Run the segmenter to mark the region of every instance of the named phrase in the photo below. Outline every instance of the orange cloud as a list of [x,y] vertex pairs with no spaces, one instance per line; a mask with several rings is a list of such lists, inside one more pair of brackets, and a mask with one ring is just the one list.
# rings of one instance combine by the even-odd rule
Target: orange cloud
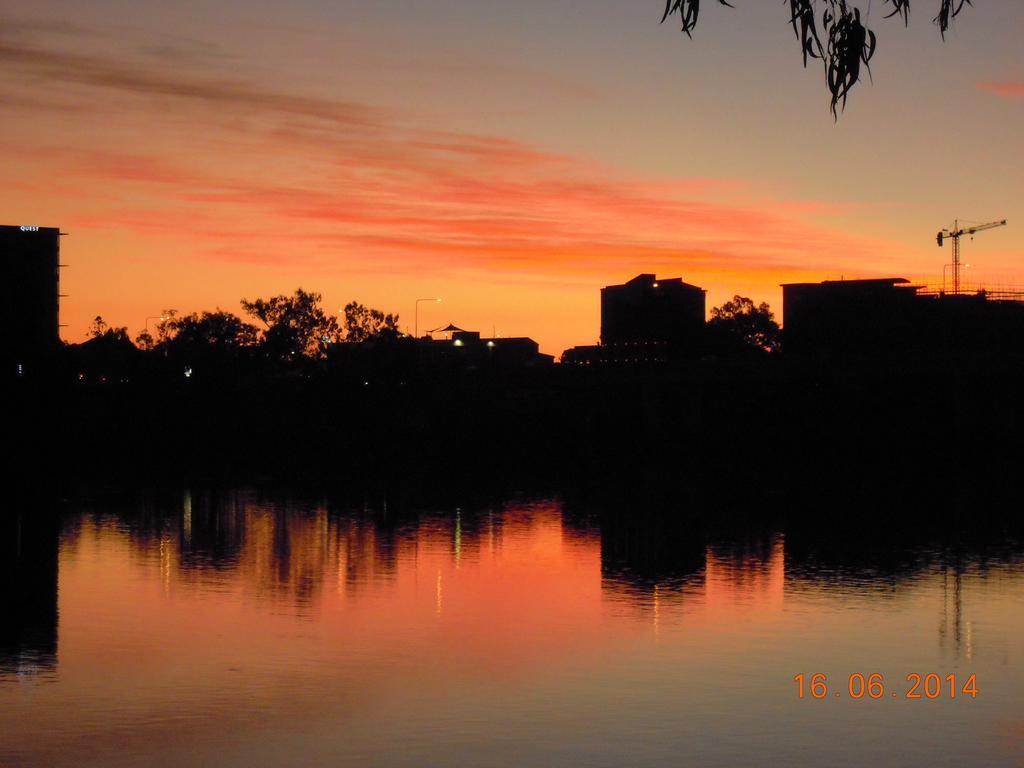
[[983,81],[976,84],[978,89],[990,92],[1005,98],[1020,98],[1024,97],[1024,81]]
[[[476,295],[468,281],[484,276],[493,281],[544,279],[550,286],[575,280],[590,297],[594,283],[648,271],[696,276],[713,288],[733,275],[737,291],[756,282],[773,287],[785,279],[798,279],[823,262],[863,263],[862,254],[885,252],[886,247],[827,223],[845,207],[789,197],[737,179],[668,178],[632,173],[506,137],[432,126],[410,114],[356,101],[290,93],[240,75],[211,71],[204,52],[202,68],[168,67],[166,53],[126,57],[66,50],[60,46],[0,40],[0,95],[15,118],[3,130],[29,177],[48,180],[18,199],[31,198],[96,254],[94,274],[82,276],[76,298],[112,294],[99,267],[130,260],[157,273],[157,260],[271,269],[283,282],[270,290],[287,290],[314,277],[381,285],[385,301],[403,301],[401,283],[431,277]],[[240,287],[252,275],[239,269],[217,273],[224,285],[196,301],[228,302],[263,287]],[[163,299],[133,291],[126,272],[115,296],[163,305]],[[42,85],[33,101],[6,102],[29,82]],[[552,349],[583,338],[565,323]],[[75,130],[67,129],[67,112],[75,113]],[[182,282],[173,293],[199,290]],[[91,306],[84,314],[89,317],[106,308]],[[506,310],[521,307],[517,296]]]

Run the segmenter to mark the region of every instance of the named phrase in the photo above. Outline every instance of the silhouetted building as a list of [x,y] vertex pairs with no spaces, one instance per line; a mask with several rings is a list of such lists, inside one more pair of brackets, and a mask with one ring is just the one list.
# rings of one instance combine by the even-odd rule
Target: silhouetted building
[[876,349],[896,342],[896,336],[903,336],[912,326],[917,289],[904,278],[885,278],[881,279],[829,281],[814,283],[783,284],[784,349],[788,353],[848,353]]
[[601,345],[580,346],[564,351],[562,363],[581,365],[606,364],[621,365],[660,363],[696,356],[703,351],[705,327],[705,289],[683,282],[681,278],[659,279],[653,274],[642,274],[621,285],[607,286],[601,290]]
[[624,366],[658,364],[670,362],[681,358],[677,350],[667,343],[654,341],[610,345],[587,345],[573,347],[564,351],[561,358],[563,364],[587,366],[593,365],[616,366]]
[[783,285],[783,348],[786,353],[822,357],[837,356],[869,357],[890,355],[909,356],[931,356],[951,354],[1007,354],[1020,352],[1024,345],[1024,303],[1011,297],[984,292],[957,295],[929,292],[903,278],[829,281]]
[[59,229],[30,226],[0,226],[0,359],[4,367],[4,377],[10,371],[22,375],[26,366],[53,352],[59,346]]
[[552,364],[553,356],[539,353],[539,345],[532,339],[525,337],[502,337],[482,338],[479,332],[456,329],[451,325],[449,329],[442,329],[451,334],[450,338],[418,340],[429,364],[449,363],[461,368],[498,368],[505,369],[528,368]]
[[645,344],[658,342],[681,346],[699,343],[705,322],[705,290],[686,283],[680,278],[658,279],[652,274],[641,274],[622,285],[608,286],[601,290],[601,341],[602,345]]
[[399,383],[421,379],[443,379],[464,374],[478,374],[503,376],[545,368],[553,363],[553,356],[540,353],[538,343],[526,337],[505,337],[483,338],[480,333],[449,326],[431,332],[444,335],[440,339],[427,336],[417,339],[406,337],[377,338],[358,343],[333,344],[329,352],[329,362],[333,375],[367,385],[384,382]]

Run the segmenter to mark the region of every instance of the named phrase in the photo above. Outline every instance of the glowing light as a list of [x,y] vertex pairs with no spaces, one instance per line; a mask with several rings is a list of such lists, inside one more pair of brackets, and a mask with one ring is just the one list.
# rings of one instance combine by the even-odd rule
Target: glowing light
[[462,347],[464,344],[462,340],[458,339],[454,341],[454,346],[458,347]]
[[456,518],[454,544],[454,548],[455,564],[457,569],[459,568],[461,556],[461,541],[462,537],[461,524],[461,510],[456,507]]
[[189,545],[191,541],[192,525],[192,501],[190,489],[186,489],[184,493],[183,512],[183,531],[185,543]]

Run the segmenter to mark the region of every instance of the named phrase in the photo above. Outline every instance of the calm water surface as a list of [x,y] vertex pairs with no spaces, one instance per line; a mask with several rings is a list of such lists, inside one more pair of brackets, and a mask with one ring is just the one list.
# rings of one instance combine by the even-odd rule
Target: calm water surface
[[[316,502],[272,501],[252,492],[204,494],[186,492],[170,501],[74,507],[47,524],[26,507],[4,522],[4,624],[0,646],[0,766],[866,766],[1024,766],[1024,561],[1011,549],[983,557],[922,544],[885,557],[830,552],[790,533],[766,532],[708,543],[703,535],[570,514],[559,501],[515,502],[484,509],[427,511],[398,519],[381,511],[341,511]],[[883,673],[888,688],[880,700],[850,698],[849,675]],[[908,700],[906,675],[913,672],[943,677],[941,698]],[[798,698],[794,674],[828,674],[826,699]],[[979,695],[949,698],[946,675],[956,674],[959,686],[975,673]]]

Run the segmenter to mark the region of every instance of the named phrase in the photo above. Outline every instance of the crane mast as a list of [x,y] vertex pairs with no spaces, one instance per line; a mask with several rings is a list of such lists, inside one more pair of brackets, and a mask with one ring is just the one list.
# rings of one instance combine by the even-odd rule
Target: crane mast
[[969,235],[973,238],[975,233],[1007,225],[1007,220],[1003,220],[961,228],[957,219],[952,230],[944,229],[939,232],[936,239],[938,246],[942,247],[945,239],[952,240],[953,257],[952,261],[953,273],[952,278],[954,295],[959,295],[961,282],[960,281],[961,262],[960,257],[960,240],[963,235]]

